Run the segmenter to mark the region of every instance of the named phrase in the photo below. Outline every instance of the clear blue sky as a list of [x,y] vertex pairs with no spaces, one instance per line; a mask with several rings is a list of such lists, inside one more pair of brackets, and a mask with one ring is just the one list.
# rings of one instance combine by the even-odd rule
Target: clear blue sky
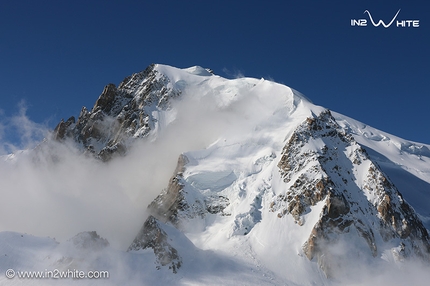
[[[430,3],[426,1],[177,1],[17,1],[1,1],[0,9],[0,118],[5,126],[7,119],[18,112],[18,103],[24,99],[28,106],[27,114],[31,120],[54,127],[60,119],[78,115],[82,106],[91,107],[107,83],[120,83],[124,77],[142,70],[152,63],[161,63],[179,67],[199,65],[213,69],[216,74],[230,78],[239,73],[251,77],[272,79],[301,91],[315,103],[354,118],[379,129],[410,140],[430,144],[429,120],[430,102]],[[382,27],[373,27],[363,12],[368,9],[376,21],[380,19],[388,23],[400,8],[397,20],[419,19],[420,28]],[[368,27],[351,27],[350,19],[367,19]],[[3,128],[3,140],[14,140],[13,130]]]

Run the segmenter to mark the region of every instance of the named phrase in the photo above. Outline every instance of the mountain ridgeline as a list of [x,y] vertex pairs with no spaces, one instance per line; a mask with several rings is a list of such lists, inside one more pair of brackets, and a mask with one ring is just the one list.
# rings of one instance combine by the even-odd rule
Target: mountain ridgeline
[[[127,251],[137,252],[143,249],[152,249],[157,263],[156,268],[167,267],[174,273],[180,273],[187,251],[194,252],[196,248],[230,253],[257,263],[272,273],[295,283],[301,283],[282,271],[299,267],[311,272],[315,263],[328,278],[335,278],[352,270],[355,262],[402,261],[417,259],[426,263],[430,263],[430,239],[427,225],[429,214],[424,211],[417,213],[402,193],[414,198],[414,186],[401,182],[401,175],[392,181],[387,173],[394,170],[406,174],[409,165],[402,166],[393,161],[393,153],[384,154],[382,143],[401,150],[408,159],[430,162],[427,154],[415,155],[396,143],[397,138],[362,125],[346,117],[315,105],[295,90],[269,81],[247,78],[229,80],[212,74],[211,70],[195,67],[184,69],[152,64],[143,71],[126,78],[117,86],[110,84],[106,86],[91,110],[82,108],[78,118],[71,117],[59,123],[52,134],[55,141],[73,141],[84,153],[91,154],[103,161],[115,160],[115,156],[126,156],[136,140],[148,140],[151,135],[164,132],[159,115],[176,108],[174,101],[184,96],[213,97],[219,110],[235,109],[240,104],[246,108],[249,101],[256,100],[264,107],[263,111],[245,110],[247,121],[254,122],[252,114],[257,117],[251,133],[221,134],[220,138],[201,150],[184,150],[179,156],[177,167],[166,186],[147,208],[150,215],[142,220],[143,225]],[[424,189],[430,186],[430,175],[423,174],[419,179]],[[362,130],[370,130],[381,135],[378,140]],[[407,143],[423,150],[430,146]],[[275,266],[267,261],[283,261]],[[417,176],[408,171],[407,176]],[[395,185],[398,180],[402,188]]]
[[156,120],[151,115],[151,111],[155,108],[163,110],[169,107],[169,99],[179,96],[181,91],[168,86],[169,79],[158,72],[154,69],[155,65],[150,65],[147,69],[124,79],[117,88],[114,84],[108,84],[103,91],[95,103],[94,107],[90,111],[85,107],[83,107],[77,120],[72,116],[66,121],[61,121],[56,127],[54,131],[54,138],[57,140],[63,140],[67,138],[71,138],[81,146],[85,151],[93,154],[102,160],[107,161],[115,154],[125,154],[126,149],[134,138],[144,138],[154,126]]

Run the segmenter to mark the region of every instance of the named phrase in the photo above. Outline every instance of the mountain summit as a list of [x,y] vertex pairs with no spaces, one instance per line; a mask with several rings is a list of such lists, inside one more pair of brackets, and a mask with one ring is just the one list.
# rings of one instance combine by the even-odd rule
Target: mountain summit
[[[312,103],[305,96],[286,86],[262,79],[247,78],[227,79],[214,75],[212,70],[196,66],[184,70],[154,63],[143,71],[126,78],[118,85],[108,84],[91,109],[82,108],[79,117],[60,121],[53,134],[53,140],[73,142],[81,151],[104,161],[114,161],[117,157],[127,158],[137,142],[146,140],[158,145],[162,140],[167,149],[179,144],[178,162],[170,180],[147,207],[148,216],[142,218],[142,226],[127,251],[133,255],[150,252],[154,259],[154,269],[139,269],[143,272],[167,270],[176,282],[186,278],[191,266],[229,261],[230,265],[249,266],[250,277],[259,272],[266,278],[253,282],[265,284],[312,285],[360,278],[359,268],[377,269],[388,264],[399,265],[408,261],[430,262],[430,213],[427,206],[430,202],[430,146],[404,140]],[[214,265],[221,284],[232,283],[231,275]],[[203,277],[211,275],[204,266],[195,270]],[[186,145],[180,140],[185,137],[189,138]],[[207,279],[196,280],[207,285]]]

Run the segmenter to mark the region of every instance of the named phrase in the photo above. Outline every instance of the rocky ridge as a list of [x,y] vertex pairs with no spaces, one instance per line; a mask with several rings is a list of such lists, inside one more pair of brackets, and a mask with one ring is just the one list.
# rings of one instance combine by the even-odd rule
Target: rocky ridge
[[[367,249],[373,257],[380,256],[387,242],[398,247],[392,249],[400,259],[415,254],[428,260],[430,251],[430,239],[427,231],[416,214],[387,176],[382,171],[377,164],[370,159],[365,149],[356,142],[353,137],[340,127],[327,110],[314,118],[309,118],[297,128],[284,148],[278,165],[284,181],[288,186],[286,193],[277,197],[271,204],[271,211],[276,212],[280,218],[286,215],[292,215],[298,224],[304,224],[303,215],[319,202],[324,202],[318,222],[314,226],[307,241],[303,245],[304,252],[309,259],[316,259],[329,277],[342,260],[329,251],[328,245],[339,240],[342,235],[348,233],[357,233],[367,245]],[[319,146],[312,150],[309,146]],[[363,173],[367,175],[358,178]]]
[[158,72],[154,64],[149,66],[143,71],[125,78],[117,87],[113,84],[108,84],[104,89],[91,110],[83,107],[77,120],[73,116],[66,120],[63,120],[55,127],[53,137],[59,141],[70,139],[79,144],[85,151],[94,155],[104,161],[108,161],[114,154],[124,154],[131,143],[134,139],[144,137],[152,130],[156,128],[157,120],[152,113],[157,110],[167,110],[169,106],[169,99],[177,97],[181,94],[180,89],[175,88],[168,77]]
[[[364,148],[357,143],[351,135],[345,132],[336,122],[328,110],[308,119],[297,127],[282,151],[282,155],[277,165],[285,186],[285,193],[277,195],[270,203],[268,211],[276,214],[277,218],[281,219],[285,216],[292,216],[298,225],[302,226],[307,223],[305,217],[311,210],[312,206],[323,203],[318,219],[302,246],[305,256],[310,260],[315,260],[328,277],[336,277],[339,268],[345,270],[344,257],[351,254],[356,255],[367,252],[369,256],[380,257],[388,248],[399,262],[413,256],[417,256],[429,262],[430,242],[428,233],[419,218],[390,180],[370,158]],[[146,220],[145,225],[153,225],[163,223],[171,224],[181,230],[182,225],[196,218],[201,219],[212,214],[224,216],[230,214],[223,211],[229,204],[229,198],[224,196],[215,197],[210,195],[197,196],[192,192],[198,192],[182,175],[186,168],[187,160],[185,156],[181,155],[178,162],[178,166],[168,186],[148,207],[152,215]],[[343,240],[347,241],[350,234],[362,241],[361,245],[348,244],[348,253],[338,254],[328,246]],[[144,235],[144,227],[128,250],[135,250],[148,247]],[[175,263],[178,253],[173,256],[170,247],[152,247],[166,250],[161,256],[168,259],[166,263]],[[366,175],[358,179],[361,169],[366,169]],[[210,206],[203,197],[212,198]],[[260,201],[259,212],[263,212]],[[247,229],[242,235],[249,234]]]

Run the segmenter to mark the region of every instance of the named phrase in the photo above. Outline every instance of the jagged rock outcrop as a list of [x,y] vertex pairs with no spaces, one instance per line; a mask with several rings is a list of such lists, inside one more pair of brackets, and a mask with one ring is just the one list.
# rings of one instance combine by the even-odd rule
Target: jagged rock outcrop
[[60,259],[56,260],[53,266],[57,269],[63,270],[72,269],[94,269],[95,265],[94,264],[93,257],[95,261],[102,254],[104,249],[110,245],[108,240],[98,235],[96,231],[86,231],[77,234],[63,244],[60,244],[60,247],[64,248],[64,255]]
[[166,232],[162,228],[162,227],[155,217],[149,216],[141,229],[132,243],[128,249],[128,251],[137,251],[143,249],[150,248],[153,250],[156,257],[156,260],[159,265],[157,267],[159,270],[160,266],[167,266],[174,272],[172,273],[176,273],[182,264],[182,259],[179,255],[177,250],[170,245],[168,241],[168,236]]
[[[65,139],[66,133],[71,125],[75,123],[75,117],[73,116],[71,116],[65,123],[63,119],[62,119],[59,124],[55,127],[54,132],[54,139],[60,141]],[[67,135],[69,135],[68,133]]]
[[179,222],[178,213],[185,210],[189,208],[189,206],[185,199],[184,194],[184,186],[183,179],[182,175],[184,170],[184,166],[187,162],[186,156],[180,155],[174,174],[170,180],[167,189],[163,191],[160,195],[156,197],[152,203],[148,207],[148,209],[152,215],[164,222],[169,222],[177,226]]
[[[427,231],[413,210],[389,179],[369,157],[364,149],[336,123],[328,110],[317,116],[308,119],[298,127],[283,150],[281,159],[278,165],[284,181],[288,186],[288,191],[274,200],[271,205],[271,210],[278,213],[279,219],[285,215],[292,215],[298,224],[303,225],[305,214],[311,211],[311,207],[323,201],[320,216],[303,248],[305,254],[311,260],[315,258],[328,276],[333,276],[333,272],[341,259],[338,254],[330,253],[328,245],[337,241],[343,234],[355,232],[367,243],[370,253],[374,256],[380,254],[378,247],[384,242],[398,243],[402,249],[402,255],[414,254],[429,260],[430,240]],[[368,174],[364,177],[356,177],[363,173]],[[355,245],[350,245],[350,249],[354,249]]]
[[198,217],[203,218],[208,214],[219,214],[226,215],[223,211],[229,204],[228,198],[219,195],[207,196],[195,195],[199,192],[183,179],[183,173],[188,160],[186,156],[182,154],[179,158],[174,174],[169,181],[168,187],[160,193],[148,207],[148,211],[155,217],[161,221],[170,223],[175,226],[180,228],[181,221]]
[[87,251],[89,250],[93,251],[98,250],[100,250],[108,246],[109,246],[109,244],[108,240],[99,236],[96,231],[89,231],[85,232],[82,232],[76,235],[72,238],[71,237],[70,241],[76,248]]
[[128,251],[148,248],[152,248],[160,265],[163,266],[169,265],[169,269],[176,273],[181,266],[182,262],[180,255],[177,250],[168,243],[168,237],[166,233],[162,228],[161,224],[169,224],[181,230],[181,223],[189,219],[198,218],[203,218],[209,214],[217,214],[226,215],[222,212],[229,204],[228,199],[222,196],[214,196],[200,197],[188,192],[196,192],[183,177],[183,173],[188,160],[186,156],[182,154],[179,158],[174,174],[169,181],[168,187],[159,194],[151,203],[147,209],[150,213],[143,226],[128,249]]
[[113,84],[107,85],[91,110],[83,107],[77,120],[72,117],[65,122],[62,120],[55,129],[53,137],[57,140],[64,140],[69,138],[81,145],[83,149],[104,161],[108,161],[115,154],[124,155],[132,139],[144,137],[155,128],[157,121],[152,112],[156,110],[165,110],[169,108],[169,100],[180,95],[181,90],[174,87],[169,78],[157,71],[155,65],[151,65],[143,71],[132,75],[124,79],[117,87]]

